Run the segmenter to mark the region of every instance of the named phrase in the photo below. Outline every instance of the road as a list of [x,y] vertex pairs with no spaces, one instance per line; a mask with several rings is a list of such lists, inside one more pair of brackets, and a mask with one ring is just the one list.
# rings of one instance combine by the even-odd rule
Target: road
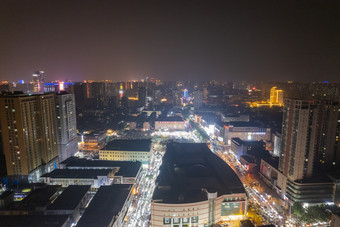
[[[151,214],[151,203],[153,192],[155,188],[155,183],[166,147],[164,142],[168,140],[172,140],[184,142],[201,142],[197,135],[192,131],[189,132],[156,132],[152,134],[153,140],[151,161],[149,167],[143,170],[141,179],[136,188],[137,193],[133,196],[133,205],[130,207],[126,216],[124,226],[151,226],[150,222]],[[229,149],[225,150],[212,136],[210,139],[210,146],[211,150],[222,158],[236,173],[244,185],[249,197],[248,216],[254,220],[258,224],[274,224],[278,226],[289,226],[286,221],[289,221],[288,215],[282,210],[280,206],[276,203],[274,198],[266,193],[266,190],[262,191],[261,189],[259,180],[252,176],[246,174],[241,165]]]
[[[268,190],[266,185],[259,186],[263,183],[254,176],[246,173],[241,164],[237,159],[234,154],[230,149],[225,149],[213,136],[209,135],[210,139],[210,149],[227,163],[235,172],[238,176],[242,183],[243,183],[249,197],[248,210],[248,216],[254,220],[258,224],[274,224],[278,226],[291,226],[287,223],[293,223],[289,216],[281,207],[272,196],[267,193]],[[203,127],[201,129],[205,130]]]
[[141,179],[137,186],[135,184],[136,192],[133,198],[132,206],[129,209],[125,219],[124,226],[129,226],[133,227],[138,226],[143,227],[150,226],[151,212],[151,203],[153,192],[155,188],[155,182],[157,177],[159,173],[159,168],[162,162],[162,158],[165,152],[165,145],[161,145],[161,140],[154,137],[152,145],[152,154],[150,163],[149,168],[143,169]]

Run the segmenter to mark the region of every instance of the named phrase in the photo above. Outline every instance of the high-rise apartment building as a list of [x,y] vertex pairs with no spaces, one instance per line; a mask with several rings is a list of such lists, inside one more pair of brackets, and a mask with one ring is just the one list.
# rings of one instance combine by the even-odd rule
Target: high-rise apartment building
[[313,127],[318,127],[318,131],[319,135],[318,134],[317,149],[317,161],[327,170],[340,170],[340,144],[339,140],[340,132],[340,104],[336,102],[323,100],[319,102],[318,115],[320,123],[318,125]]
[[0,112],[2,147],[5,156],[7,173],[9,177],[25,179],[31,182],[37,181],[43,173],[51,170],[56,167],[58,158],[58,153],[56,127],[56,119],[54,95],[52,94],[35,95],[13,94],[6,94],[0,97]]
[[74,94],[60,93],[56,95],[55,102],[57,121],[57,135],[58,139],[59,157],[59,162],[61,162],[69,157],[73,156],[78,150],[77,132],[76,121],[76,116],[75,99]]
[[292,181],[297,181],[312,177],[315,165],[323,165],[328,168],[340,166],[340,159],[339,154],[340,150],[339,141],[340,117],[340,106],[332,101],[313,101],[290,99],[286,99],[283,116],[282,137],[279,170]]
[[33,88],[33,92],[36,93],[44,93],[44,76],[45,72],[41,70],[40,71],[36,71],[32,76]]
[[203,103],[203,91],[201,90],[196,90],[193,92],[194,100],[194,108],[196,109],[202,107]]
[[145,87],[139,87],[138,90],[138,101],[140,105],[141,106],[145,106],[147,101],[147,91]]

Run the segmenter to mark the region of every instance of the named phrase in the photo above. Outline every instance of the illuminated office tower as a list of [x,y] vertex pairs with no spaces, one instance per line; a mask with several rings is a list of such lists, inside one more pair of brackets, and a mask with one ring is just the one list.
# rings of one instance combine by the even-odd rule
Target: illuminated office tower
[[121,82],[119,92],[119,96],[121,99],[124,95],[123,85]]
[[0,115],[2,144],[2,148],[5,156],[7,173],[10,178],[32,182],[36,182],[42,174],[56,168],[58,160],[58,153],[56,127],[55,103],[53,94],[38,95],[10,94],[6,94],[0,97]]
[[277,87],[272,87],[270,91],[270,103],[271,105],[275,104],[273,105],[278,105],[282,106],[283,104],[283,92],[282,90],[278,90]]
[[41,71],[37,71],[32,75],[33,79],[32,81],[33,83],[33,92],[36,93],[44,93],[44,76],[45,72],[40,70]]
[[76,116],[75,99],[74,94],[61,93],[57,94],[55,99],[56,105],[57,127],[58,144],[59,152],[59,162],[61,162],[69,157],[74,155],[78,150],[77,132],[76,121]]
[[188,98],[188,91],[189,90],[185,89],[183,91],[183,98]]

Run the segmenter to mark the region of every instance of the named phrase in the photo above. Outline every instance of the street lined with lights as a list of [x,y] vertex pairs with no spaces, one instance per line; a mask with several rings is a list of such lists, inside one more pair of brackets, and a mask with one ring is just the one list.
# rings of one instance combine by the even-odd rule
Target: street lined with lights
[[[124,226],[150,226],[151,208],[151,203],[153,192],[155,188],[155,182],[159,173],[159,168],[162,162],[162,158],[165,152],[166,146],[161,143],[170,140],[181,141],[202,142],[195,133],[193,129],[188,132],[168,132],[170,131],[155,132],[151,135],[153,139],[152,154],[150,165],[146,168],[142,170],[142,174],[140,182],[135,185],[135,193],[133,197],[132,205],[129,209],[125,219]],[[255,212],[254,219],[261,223],[274,223],[280,226],[290,226],[293,222],[273,200],[267,193],[259,192],[253,185],[256,180],[251,181],[247,180],[245,173],[237,159],[231,151],[225,152],[222,147],[215,139],[210,136],[210,149],[224,160],[236,173],[244,185],[248,195],[249,195],[249,204],[250,212]]]
[[152,154],[149,166],[142,170],[142,174],[140,182],[135,185],[136,192],[133,198],[132,206],[129,209],[125,219],[124,226],[139,226],[143,227],[150,226],[151,204],[152,197],[155,186],[155,182],[157,177],[159,173],[159,167],[161,166],[162,160],[165,150],[165,146],[161,144],[162,139],[158,139],[157,137],[153,137]]

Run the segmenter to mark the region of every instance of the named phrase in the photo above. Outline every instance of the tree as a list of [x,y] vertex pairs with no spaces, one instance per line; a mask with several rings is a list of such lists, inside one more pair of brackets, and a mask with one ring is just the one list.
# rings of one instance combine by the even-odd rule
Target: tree
[[297,202],[295,202],[292,207],[293,214],[297,215],[298,216],[302,216],[305,212],[305,211],[301,203]]
[[294,203],[293,207],[292,208],[293,212],[297,217],[300,222],[305,223],[311,223],[326,222],[330,221],[331,215],[331,214],[328,210],[325,205],[310,206],[305,209],[304,209],[300,203]]

